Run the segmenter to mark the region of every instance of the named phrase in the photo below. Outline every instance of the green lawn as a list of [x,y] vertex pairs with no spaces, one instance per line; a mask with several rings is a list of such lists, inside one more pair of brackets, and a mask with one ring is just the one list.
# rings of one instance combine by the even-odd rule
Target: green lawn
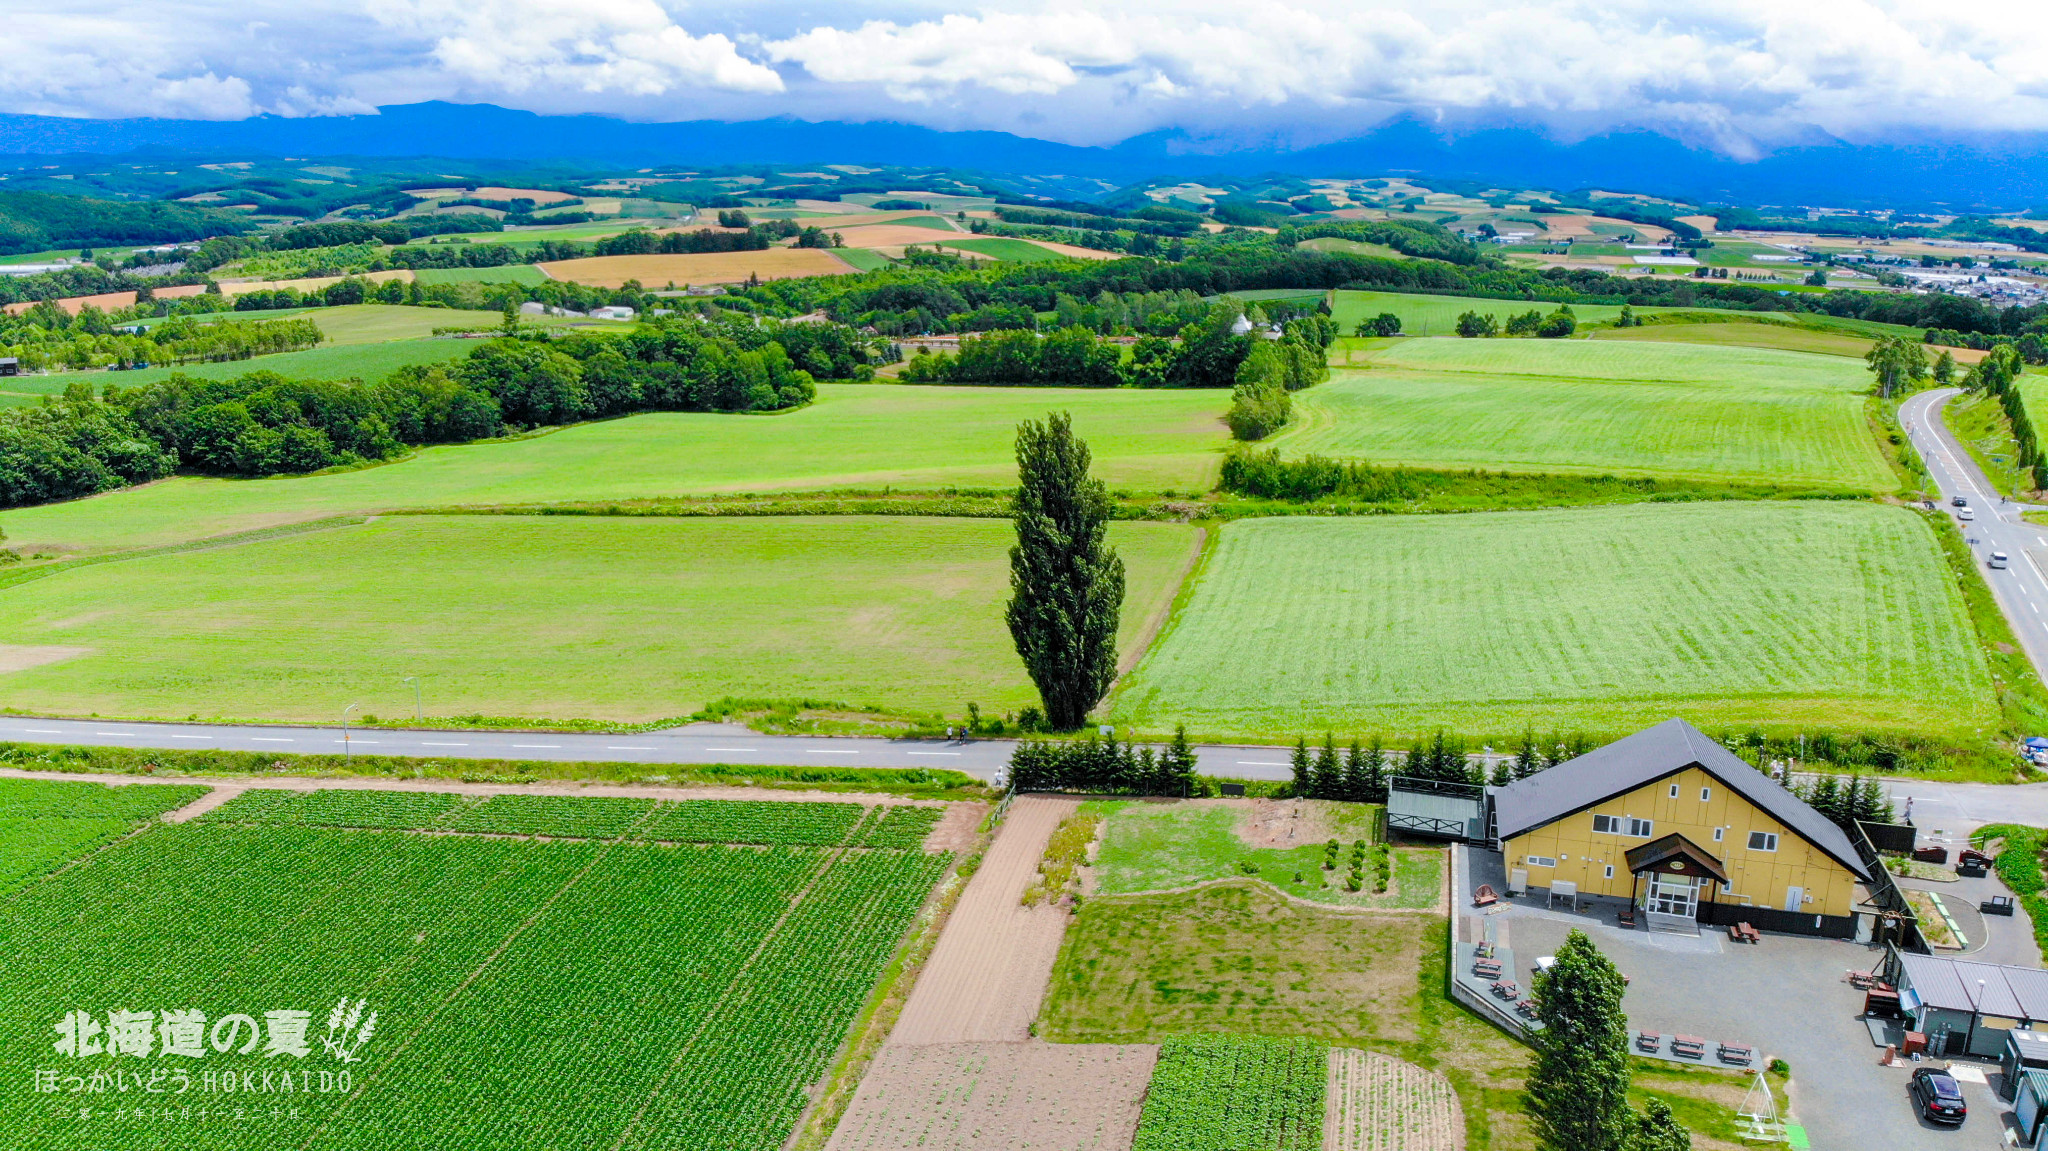
[[497,326],[502,320],[500,312],[376,304],[360,304],[319,309],[309,314],[325,335],[330,346],[370,344],[427,337],[437,328],[469,327],[488,328]]
[[1872,339],[1854,333],[1763,322],[1668,324],[1598,330],[1591,335],[1594,340],[1664,343],[1681,343],[1770,349],[1862,358],[1872,346]]
[[1452,338],[1395,340],[1365,355],[1366,370],[1339,369],[1330,382],[1297,395],[1295,422],[1273,441],[1289,457],[1313,453],[1393,465],[1629,474],[1830,485],[1876,492],[1897,486],[1862,413],[1867,376],[1859,363],[1836,356],[1678,344]]
[[1997,719],[1988,673],[1959,595],[1927,527],[1907,510],[1865,503],[1761,502],[1642,505],[1443,516],[1251,520],[1228,524],[1176,618],[1113,697],[1112,718],[1141,731],[1161,732],[1181,722],[1200,735],[1290,739],[1297,734],[1423,736],[1439,727],[1498,742],[1533,726],[1615,736],[1678,715],[1707,727],[1905,731],[1973,739],[1993,730]]
[[[1332,316],[1341,334],[1349,335],[1359,322],[1390,312],[1401,318],[1405,335],[1453,335],[1457,316],[1468,311],[1494,315],[1503,325],[1509,317],[1534,308],[1547,314],[1558,306],[1548,302],[1501,300],[1419,294],[1340,290],[1334,293]],[[1619,315],[1619,305],[1574,305],[1571,309],[1581,322],[1609,321]],[[1646,315],[1673,309],[1645,308],[1636,310]]]
[[[420,676],[427,713],[643,720],[686,714],[721,696],[815,699],[960,714],[970,699],[995,714],[1037,702],[1002,620],[1013,531],[1008,521],[911,517],[737,518],[397,517],[259,542],[85,566],[0,591],[0,643],[77,645],[90,653],[7,675],[8,705],[42,712],[331,720],[350,702],[369,714],[407,715],[414,696],[400,676]],[[1196,529],[1179,524],[1123,523],[1111,531],[1128,567],[1125,640],[1170,599],[1191,552]]]
[[1065,260],[1072,258],[1021,239],[997,237],[983,237],[943,241],[945,246],[1012,262],[1047,262]]
[[[1014,427],[1022,420],[1066,409],[1095,454],[1095,473],[1117,488],[1140,491],[1209,489],[1227,436],[1218,417],[1228,398],[1216,391],[1057,389],[825,384],[808,408],[780,415],[658,413],[579,425],[533,439],[432,448],[390,465],[322,476],[240,480],[182,477],[86,499],[0,513],[10,547],[60,546],[68,550],[148,546],[355,511],[859,487],[932,489],[949,485],[1014,486]],[[427,341],[460,352],[468,341]]]
[[[1095,801],[1087,808],[1106,817],[1092,869],[1098,894],[1133,894],[1174,889],[1252,873],[1291,896],[1339,906],[1431,908],[1440,900],[1444,852],[1434,848],[1396,848],[1389,892],[1377,895],[1372,888],[1377,866],[1368,855],[1364,890],[1355,894],[1344,889],[1354,841],[1376,842],[1377,806],[1306,800],[1312,826],[1297,843],[1255,848],[1245,837],[1252,809],[1245,801],[1194,800],[1177,802]],[[1336,870],[1324,870],[1325,841],[1333,837],[1341,841]]]
[[424,269],[415,272],[415,280],[422,284],[439,284],[465,282],[488,283],[511,283],[530,286],[546,282],[548,278],[533,265],[508,265],[499,267],[477,268]]

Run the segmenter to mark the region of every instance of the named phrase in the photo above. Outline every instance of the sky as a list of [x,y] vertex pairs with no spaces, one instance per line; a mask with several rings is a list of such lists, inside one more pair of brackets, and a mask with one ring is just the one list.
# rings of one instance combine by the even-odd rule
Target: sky
[[1467,0],[1143,0],[1115,5],[1003,0],[970,7],[956,0],[684,3],[674,0],[103,0],[0,0],[9,49],[0,76],[0,111],[79,117],[239,118],[349,114],[424,100],[495,104],[545,113],[597,112],[642,121],[792,117],[815,121],[899,121],[948,130],[993,129],[1072,144],[1103,145],[1155,130],[1178,129],[1192,136],[1297,148],[1348,137],[1402,114],[1445,125],[1534,124],[1567,141],[1619,127],[1648,128],[1738,159],[1831,137],[1858,142],[1907,141],[1930,134],[2048,130],[2048,4],[2037,0],[1764,0],[1471,3]]

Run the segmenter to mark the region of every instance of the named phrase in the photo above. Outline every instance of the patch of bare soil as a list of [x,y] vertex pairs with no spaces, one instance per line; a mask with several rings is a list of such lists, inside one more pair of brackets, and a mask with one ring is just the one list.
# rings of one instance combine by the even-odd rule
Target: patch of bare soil
[[1465,1144],[1462,1108],[1452,1087],[1443,1076],[1392,1057],[1350,1048],[1334,1048],[1330,1051],[1324,1129],[1324,1151],[1463,1151]]
[[892,1042],[874,1061],[827,1147],[828,1151],[1119,1151],[1130,1148],[1159,1048],[1151,1045],[1075,1045],[1038,1043],[955,1043],[907,1046]]
[[929,853],[946,852],[966,852],[973,847],[977,839],[981,821],[988,810],[985,804],[966,802],[956,802],[950,805],[946,813],[933,828],[923,846],[923,850]]
[[93,651],[90,647],[62,645],[14,645],[0,644],[0,673],[15,672],[72,659]]
[[1322,806],[1323,801],[1300,799],[1255,799],[1239,801],[1249,812],[1238,826],[1237,833],[1242,841],[1254,848],[1287,848],[1324,842],[1333,835]]
[[1069,798],[1029,796],[1014,801],[1003,824],[946,925],[890,1039],[890,1046],[976,1042],[1021,1042],[1029,1037],[1069,920],[1069,912],[1054,906],[1023,907],[1022,894],[1038,877],[1038,866],[1054,829],[1080,802]]

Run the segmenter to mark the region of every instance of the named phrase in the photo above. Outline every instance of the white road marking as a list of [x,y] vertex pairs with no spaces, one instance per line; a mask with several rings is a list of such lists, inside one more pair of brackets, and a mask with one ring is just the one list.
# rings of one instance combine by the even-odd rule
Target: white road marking
[[465,743],[453,743],[443,742],[423,741],[422,746],[461,747],[469,746]]
[[1290,766],[1287,762],[1267,761],[1236,761],[1236,765],[1243,766]]
[[708,752],[729,753],[753,753],[759,749],[747,748],[733,748],[710,747],[703,749]]
[[607,750],[625,750],[646,751],[659,750],[658,748],[647,746],[619,745],[607,745]]
[[562,745],[511,745],[515,749],[559,749]]
[[101,731],[94,732],[95,736],[126,738],[135,738],[129,733],[125,733]]
[[174,739],[197,740],[210,740],[214,738],[213,736],[178,734],[172,734],[168,737]]
[[252,741],[259,742],[277,742],[284,743],[295,742],[295,740],[288,738],[256,737],[250,737]]
[[855,755],[860,754],[859,750],[855,749],[805,749],[807,754],[836,754]]
[[53,729],[22,729],[24,733],[37,734],[65,734],[62,731]]
[[963,753],[955,752],[940,752],[910,751],[905,754],[915,756],[945,756],[958,757]]

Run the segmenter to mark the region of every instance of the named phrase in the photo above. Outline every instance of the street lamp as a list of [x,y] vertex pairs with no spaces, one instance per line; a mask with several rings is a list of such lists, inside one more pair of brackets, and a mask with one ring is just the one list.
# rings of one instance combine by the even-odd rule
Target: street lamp
[[345,708],[341,717],[343,736],[345,764],[351,762],[348,724],[350,713],[360,708],[360,704],[352,703]]
[[415,687],[416,707],[416,723],[423,723],[419,678],[415,676],[407,676],[402,678],[402,682],[411,684]]

